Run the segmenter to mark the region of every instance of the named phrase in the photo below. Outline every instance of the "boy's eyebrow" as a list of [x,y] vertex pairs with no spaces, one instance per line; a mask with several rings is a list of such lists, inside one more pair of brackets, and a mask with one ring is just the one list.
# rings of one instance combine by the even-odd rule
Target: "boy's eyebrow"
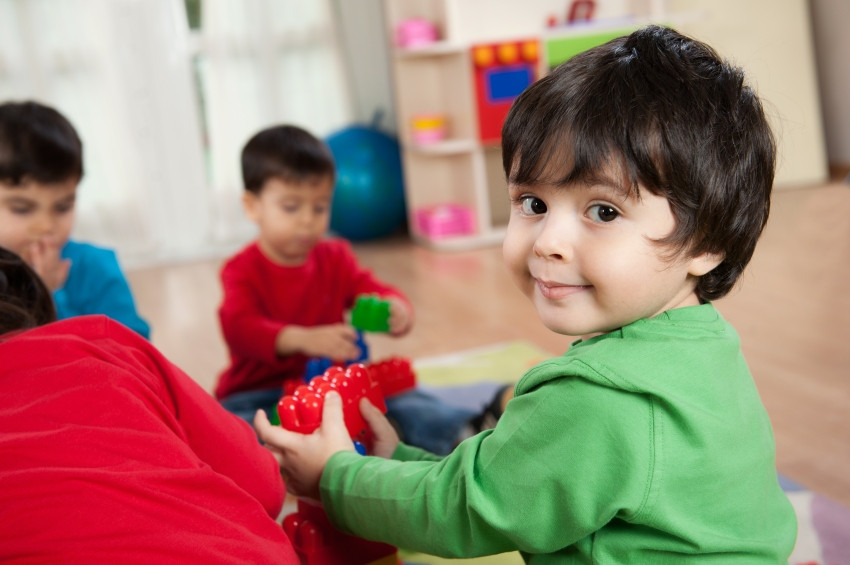
[[588,190],[601,188],[613,194],[624,198],[625,199],[633,198],[640,199],[639,192],[627,182],[623,182],[623,179],[614,177],[605,173],[594,173],[585,176],[576,183],[579,187]]
[[28,204],[33,202],[33,199],[23,196],[19,194],[0,194],[0,198],[7,202],[17,204],[25,203]]

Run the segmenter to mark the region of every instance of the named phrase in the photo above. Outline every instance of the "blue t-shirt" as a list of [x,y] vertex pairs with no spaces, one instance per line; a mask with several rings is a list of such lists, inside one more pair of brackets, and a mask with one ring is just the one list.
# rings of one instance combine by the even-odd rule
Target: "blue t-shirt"
[[146,338],[150,337],[150,326],[137,312],[130,287],[120,267],[115,253],[111,250],[69,240],[62,251],[62,258],[71,260],[71,267],[65,285],[53,293],[58,319],[65,319],[78,316],[94,314],[102,314],[123,324]]

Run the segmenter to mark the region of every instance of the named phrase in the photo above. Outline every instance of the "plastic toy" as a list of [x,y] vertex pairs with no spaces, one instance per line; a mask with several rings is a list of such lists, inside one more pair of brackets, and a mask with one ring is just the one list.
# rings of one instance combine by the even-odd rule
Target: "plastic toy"
[[[289,430],[305,434],[312,433],[321,423],[325,395],[332,389],[342,396],[344,421],[355,446],[359,444],[366,449],[357,449],[362,453],[370,451],[373,439],[372,432],[360,413],[359,402],[364,396],[382,411],[386,411],[381,388],[370,376],[370,371],[363,364],[354,364],[345,369],[331,366],[323,375],[296,389],[295,393],[282,398],[278,405],[279,424]],[[298,499],[297,511],[284,517],[282,525],[303,565],[394,565],[398,564],[397,549],[390,545],[370,541],[344,534],[333,527],[320,504]]]
[[[304,382],[309,383],[313,378],[323,374],[328,369],[333,366],[339,366],[344,367],[353,363],[366,362],[369,358],[369,349],[364,337],[364,333],[358,330],[356,344],[360,350],[360,356],[354,359],[342,360],[334,360],[325,357],[321,358],[312,358],[308,359],[305,369]],[[298,383],[285,388],[284,394],[292,394],[297,387]]]
[[555,15],[550,15],[547,20],[547,27],[552,28],[564,25],[571,25],[592,22],[596,4],[594,0],[573,0],[568,7],[564,20],[561,23]]
[[400,357],[392,357],[380,362],[370,364],[367,366],[373,381],[379,385],[383,394],[384,398],[389,398],[412,389],[416,387],[416,379],[409,359]]
[[356,328],[367,331],[378,332],[389,332],[390,302],[377,296],[367,295],[362,295],[357,297],[356,301],[351,313],[351,324]]
[[363,364],[353,364],[346,368],[335,366],[328,369],[322,376],[312,379],[309,384],[299,386],[292,395],[284,396],[278,403],[278,418],[283,428],[308,435],[320,426],[325,395],[332,390],[337,391],[342,398],[344,420],[352,440],[365,446],[367,453],[371,450],[373,435],[371,429],[361,415],[359,406],[360,398],[367,397],[371,403],[384,412],[386,407],[380,385],[372,380],[368,369]]
[[427,145],[441,141],[446,138],[447,132],[447,123],[446,116],[442,114],[422,114],[414,116],[411,120],[411,124],[412,130],[411,135],[414,142],[420,145]]
[[425,46],[436,41],[438,37],[437,28],[433,23],[423,18],[411,18],[401,22],[396,26],[395,42],[398,47],[407,48],[413,48]]
[[337,175],[331,211],[330,229],[343,237],[356,241],[372,239],[388,235],[399,229],[407,221],[401,160],[398,141],[372,127],[352,126],[337,132],[326,138],[337,167]]
[[293,545],[302,565],[397,565],[399,563],[396,547],[390,545],[366,540],[342,533],[333,527],[321,506],[299,499],[297,503],[297,511],[283,518],[282,526]]
[[[370,374],[372,381],[377,383],[380,388],[384,398],[389,398],[416,387],[416,379],[411,362],[408,358],[398,357],[391,357],[379,362],[365,364]],[[337,367],[344,368],[344,364],[332,362],[324,357],[315,361],[329,363],[321,371],[313,375],[305,375],[305,382],[309,383],[312,379],[324,374],[330,367]],[[279,426],[279,421],[273,423]],[[289,394],[294,394],[294,389]]]
[[475,212],[469,207],[457,204],[438,204],[433,206],[417,209],[414,213],[415,229],[420,234],[432,240],[450,236],[474,234],[476,230]]
[[595,2],[592,0],[573,0],[570,6],[566,19],[568,24],[591,21],[595,10]]
[[479,44],[471,47],[471,58],[473,68],[479,127],[479,136],[482,143],[496,143],[500,141],[502,124],[513,101],[521,92],[538,78],[539,42],[535,39],[491,44]]

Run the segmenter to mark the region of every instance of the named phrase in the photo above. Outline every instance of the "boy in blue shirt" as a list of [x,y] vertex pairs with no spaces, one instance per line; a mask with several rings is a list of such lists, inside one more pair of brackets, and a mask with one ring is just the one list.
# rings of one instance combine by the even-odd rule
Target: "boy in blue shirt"
[[112,250],[70,240],[74,217],[77,188],[83,174],[82,142],[70,122],[56,110],[33,101],[3,103],[0,107],[0,245],[18,254],[32,266],[52,292],[59,319],[89,314],[103,314],[125,325],[148,339],[151,331],[148,324],[137,312],[131,290]]

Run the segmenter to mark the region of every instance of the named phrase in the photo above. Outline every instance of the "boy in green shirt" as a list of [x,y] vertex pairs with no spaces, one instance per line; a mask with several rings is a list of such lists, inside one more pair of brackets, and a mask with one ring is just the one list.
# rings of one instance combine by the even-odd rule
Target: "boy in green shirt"
[[529,563],[677,563],[786,564],[797,534],[794,511],[777,482],[771,426],[744,359],[737,334],[710,303],[731,289],[751,257],[767,218],[775,165],[775,143],[759,100],[740,70],[722,61],[710,47],[665,28],[650,26],[574,57],[528,88],[515,102],[503,128],[503,160],[512,207],[503,249],[507,266],[549,330],[580,337],[563,356],[537,365],[523,376],[496,427],[463,441],[449,456],[439,458],[400,443],[378,411],[365,401],[361,409],[378,437],[374,458],[354,454],[335,395],[327,396],[322,427],[310,436],[271,427],[260,413],[255,423],[260,436],[277,456],[292,493],[320,499],[329,517],[342,531],[445,557],[469,557],[518,550]]

